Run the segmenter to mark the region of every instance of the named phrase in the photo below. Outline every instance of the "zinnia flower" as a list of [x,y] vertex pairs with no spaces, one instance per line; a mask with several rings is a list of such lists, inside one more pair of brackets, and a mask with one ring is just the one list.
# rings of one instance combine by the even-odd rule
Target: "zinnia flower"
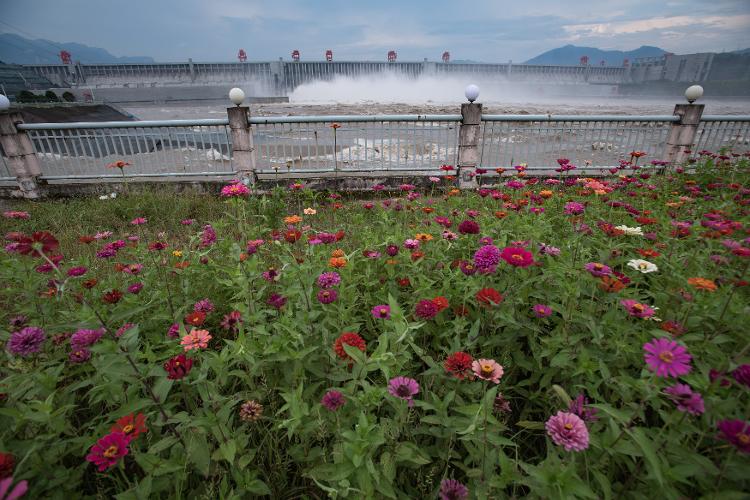
[[478,223],[472,220],[464,220],[459,224],[458,228],[458,232],[462,234],[478,234],[480,231],[480,227]]
[[240,182],[236,182],[223,187],[221,190],[220,196],[225,197],[240,197],[248,195],[250,192],[249,188],[244,184]]
[[371,311],[372,316],[377,319],[390,319],[390,314],[391,310],[389,305],[378,305],[373,307]]
[[698,290],[712,292],[716,291],[717,287],[716,283],[712,280],[704,278],[694,277],[688,279],[687,282]]
[[585,422],[592,422],[598,420],[597,414],[599,409],[588,406],[588,400],[584,394],[579,394],[575,399],[570,402],[568,411],[580,417]]
[[345,399],[342,393],[335,390],[331,390],[326,393],[321,400],[321,404],[330,411],[335,412],[345,404]]
[[485,245],[475,252],[473,259],[475,265],[481,270],[485,270],[492,273],[500,261],[501,252],[495,245]]
[[640,259],[633,259],[629,261],[626,265],[644,274],[653,272],[658,271],[658,267],[654,264],[650,262]]
[[181,339],[181,344],[186,352],[195,349],[204,349],[208,347],[208,343],[212,337],[207,330],[193,329]]
[[267,304],[268,304],[277,309],[281,309],[286,303],[287,299],[281,295],[276,293],[272,293],[267,300]]
[[70,339],[71,346],[74,351],[83,348],[89,347],[99,341],[106,331],[103,327],[98,329],[80,329],[73,334]]
[[0,497],[4,500],[17,500],[24,496],[28,490],[28,481],[24,480],[20,481],[11,489],[14,480],[11,475],[0,481]]
[[689,385],[679,383],[664,389],[664,391],[676,405],[679,411],[686,412],[692,415],[699,415],[705,412],[703,398],[699,393],[693,392]]
[[241,405],[239,413],[241,420],[248,422],[255,422],[261,418],[263,411],[263,405],[254,400],[249,400]]
[[523,268],[531,266],[534,262],[532,253],[522,248],[516,247],[507,247],[502,250],[500,257],[509,264],[518,267],[523,267]]
[[468,498],[469,492],[468,488],[458,481],[453,479],[442,479],[440,486],[440,490],[439,494],[440,500],[465,500]]
[[6,347],[10,353],[23,357],[27,357],[40,351],[46,339],[45,333],[40,327],[27,327],[12,333]]
[[[0,479],[4,479],[12,476],[14,471],[15,463],[15,456],[9,453],[0,452]],[[3,498],[1,494],[0,498]]]
[[336,290],[332,289],[323,289],[318,291],[317,296],[318,301],[322,304],[329,304],[333,302],[337,299],[337,294]]
[[582,451],[588,448],[589,444],[589,433],[583,420],[578,416],[570,412],[558,411],[557,414],[549,418],[545,425],[548,434],[556,445],[563,446],[566,451]]
[[483,288],[476,293],[475,297],[478,302],[486,306],[497,306],[502,302],[504,298],[498,291],[493,288]]
[[479,359],[472,362],[472,369],[475,375],[479,378],[490,381],[498,384],[504,373],[503,367],[495,361],[491,359]]
[[746,386],[750,388],[750,364],[744,364],[739,366],[731,372],[732,377],[739,383]]
[[193,365],[193,360],[187,357],[183,354],[181,354],[169,359],[163,366],[165,370],[168,374],[168,378],[172,380],[178,380],[184,378],[190,371]]
[[596,262],[593,262],[585,264],[585,268],[591,275],[595,277],[599,277],[608,276],[611,272],[611,268],[603,264]]
[[643,233],[641,227],[630,227],[623,225],[614,227],[614,229],[622,232],[623,234],[633,236],[643,236]]
[[388,388],[388,392],[392,395],[408,402],[408,406],[413,406],[413,397],[419,393],[419,385],[416,380],[407,377],[399,376],[390,380]]
[[444,366],[446,372],[459,379],[462,380],[468,375],[470,375],[473,361],[472,356],[464,352],[460,351],[452,354],[445,359]]
[[620,301],[622,306],[627,310],[630,315],[640,318],[646,319],[652,317],[656,311],[654,309],[645,304],[640,303],[632,299],[625,299]]
[[664,377],[676,377],[687,374],[691,371],[691,355],[687,352],[686,348],[673,341],[666,338],[655,338],[650,342],[643,345],[644,354],[644,358],[650,370],[655,372],[657,376]]
[[350,360],[352,359],[346,352],[344,348],[344,344],[358,349],[363,352],[365,352],[366,346],[365,340],[359,335],[353,332],[343,332],[336,340],[334,344],[334,350],[339,358],[343,360]]
[[91,448],[89,453],[86,457],[86,460],[93,463],[98,466],[98,471],[101,472],[117,464],[121,458],[128,454],[130,438],[121,432],[113,432],[103,437]]
[[744,453],[750,453],[750,423],[735,419],[736,420],[721,420],[717,425],[719,432],[720,430],[719,438],[728,442],[734,446],[740,451]]
[[545,318],[551,315],[553,311],[549,306],[542,304],[535,304],[532,309],[534,314],[537,318]]
[[146,432],[147,432],[147,428],[145,424],[145,416],[142,412],[136,415],[132,414],[119,418],[111,429],[111,433],[119,432],[125,435],[131,439],[133,439]]
[[422,300],[417,303],[415,310],[415,316],[421,319],[432,319],[438,314],[440,310],[438,305],[431,300]]
[[184,322],[193,326],[201,326],[204,322],[206,318],[206,313],[202,311],[194,310],[194,311],[186,315],[184,319]]

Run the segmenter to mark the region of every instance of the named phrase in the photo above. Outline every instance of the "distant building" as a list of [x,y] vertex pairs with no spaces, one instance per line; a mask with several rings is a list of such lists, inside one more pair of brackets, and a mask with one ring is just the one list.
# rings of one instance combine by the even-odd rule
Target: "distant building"
[[750,55],[731,53],[702,53],[678,55],[668,53],[660,57],[637,58],[631,65],[630,73],[631,81],[637,83],[650,81],[697,82],[733,80],[745,80],[750,79]]

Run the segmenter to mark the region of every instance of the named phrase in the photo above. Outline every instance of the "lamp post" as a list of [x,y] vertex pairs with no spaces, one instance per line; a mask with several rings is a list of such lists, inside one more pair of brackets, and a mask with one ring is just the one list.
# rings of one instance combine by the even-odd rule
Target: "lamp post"
[[235,87],[229,91],[229,97],[232,103],[239,107],[243,103],[245,98],[245,94],[243,90],[239,88]]
[[465,96],[470,103],[472,103],[478,98],[480,90],[478,86],[474,84],[469,84],[465,89]]
[[464,174],[471,169],[475,169],[479,164],[479,146],[480,128],[482,109],[482,105],[475,102],[479,95],[479,87],[474,84],[470,84],[465,89],[465,97],[469,102],[461,104],[461,111],[462,119],[459,131],[458,157],[457,174],[459,188],[469,188],[476,187],[476,183],[473,177]]
[[704,90],[702,86],[698,85],[694,85],[687,88],[684,94],[689,104],[693,104],[693,102],[702,97]]
[[249,123],[249,108],[246,106],[241,106],[245,98],[245,94],[243,90],[239,88],[232,88],[229,92],[230,101],[236,106],[227,108],[232,144],[232,166],[235,171],[239,173],[242,181],[245,185],[257,182],[255,150],[252,133]]
[[8,98],[4,95],[0,93],[0,111],[7,111],[10,107],[10,102]]
[[679,119],[671,124],[670,131],[666,143],[666,147],[663,156],[663,160],[668,162],[674,167],[678,166],[688,158],[687,150],[692,150],[695,143],[698,128],[705,106],[702,104],[694,104],[703,94],[703,88],[699,85],[694,85],[687,88],[684,94],[688,104],[677,104],[673,112]]

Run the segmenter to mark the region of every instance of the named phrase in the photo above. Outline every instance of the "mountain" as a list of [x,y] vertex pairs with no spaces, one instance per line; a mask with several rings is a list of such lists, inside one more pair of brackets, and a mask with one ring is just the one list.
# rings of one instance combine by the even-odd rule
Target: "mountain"
[[739,54],[741,55],[750,54],[750,48],[745,48],[747,49],[742,49],[733,51],[730,53],[735,54]]
[[122,57],[114,56],[104,49],[76,43],[59,43],[42,39],[31,40],[15,34],[5,33],[0,33],[0,61],[18,64],[37,64],[60,63],[59,52],[64,49],[71,54],[73,62],[92,63],[133,63],[154,62],[153,58],[144,56]]
[[571,45],[565,46],[547,51],[532,59],[528,60],[525,64],[566,65],[579,65],[581,57],[585,55],[589,57],[589,64],[594,65],[599,65],[601,60],[605,61],[607,66],[621,66],[625,58],[629,59],[632,63],[636,58],[651,57],[657,57],[663,55],[666,51],[657,47],[649,46],[642,46],[637,49],[629,51],[607,50],[603,50],[591,47],[582,47]]

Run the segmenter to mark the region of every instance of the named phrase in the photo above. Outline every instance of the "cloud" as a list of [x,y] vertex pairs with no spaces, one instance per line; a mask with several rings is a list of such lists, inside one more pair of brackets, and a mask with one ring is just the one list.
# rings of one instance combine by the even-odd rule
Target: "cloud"
[[658,17],[629,21],[585,24],[569,24],[562,27],[570,36],[580,38],[588,36],[610,36],[634,34],[658,30],[668,30],[677,28],[696,27],[702,30],[721,29],[728,29],[732,30],[746,28],[750,28],[750,15],[737,15],[735,16],[684,16]]

